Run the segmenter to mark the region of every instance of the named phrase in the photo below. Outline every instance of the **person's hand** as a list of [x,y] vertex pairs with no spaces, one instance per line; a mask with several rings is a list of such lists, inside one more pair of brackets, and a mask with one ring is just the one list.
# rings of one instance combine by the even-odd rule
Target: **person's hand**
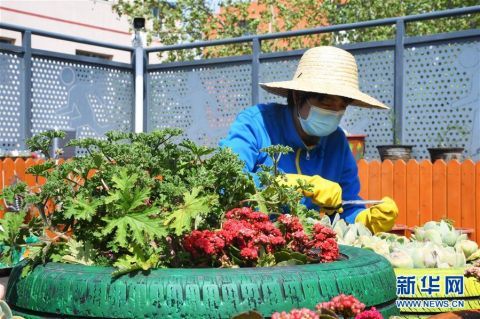
[[359,222],[363,224],[373,232],[374,234],[380,232],[385,232],[391,230],[394,225],[396,217],[398,216],[398,207],[392,199],[388,197],[385,197],[382,199],[383,203],[375,205],[360,212],[356,217],[355,222]]
[[304,196],[310,197],[313,203],[319,206],[322,211],[328,214],[336,212],[340,213],[343,212],[342,205],[342,190],[339,184],[323,178],[318,175],[310,176],[298,174],[286,174],[286,181],[283,182],[284,185],[293,186],[297,186],[299,180],[306,184],[312,184],[311,191],[303,191]]

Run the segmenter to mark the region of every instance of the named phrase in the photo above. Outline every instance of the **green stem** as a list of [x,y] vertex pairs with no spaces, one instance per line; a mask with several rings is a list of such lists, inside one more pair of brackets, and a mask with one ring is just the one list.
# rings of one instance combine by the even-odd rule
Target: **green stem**
[[84,186],[78,183],[78,182],[71,179],[67,177],[66,178],[67,180],[81,187]]

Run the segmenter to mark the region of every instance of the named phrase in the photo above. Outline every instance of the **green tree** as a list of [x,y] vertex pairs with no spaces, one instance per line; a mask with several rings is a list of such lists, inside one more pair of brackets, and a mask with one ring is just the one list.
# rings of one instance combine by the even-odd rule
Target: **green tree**
[[[120,15],[126,15],[131,21],[135,17],[141,16],[146,18],[147,43],[151,42],[153,38],[157,38],[162,44],[167,45],[206,40],[230,38],[251,34],[267,33],[298,29],[325,24],[326,20],[319,9],[319,4],[314,0],[296,1],[282,3],[274,0],[259,0],[257,10],[251,8],[251,1],[239,0],[225,0],[220,3],[220,12],[215,13],[207,1],[201,0],[179,0],[172,2],[161,0],[118,0],[113,7],[116,13]],[[197,56],[210,57],[245,54],[251,54],[251,42],[223,46],[179,51],[170,51],[163,57],[168,61],[191,59]],[[296,48],[305,46],[305,39],[292,38],[288,39],[264,42],[262,48],[266,50],[278,50],[282,48]],[[323,38],[326,36],[313,36],[310,38]]]
[[[178,0],[174,1],[158,0],[117,0],[113,9],[120,15],[125,15],[129,18],[144,16],[147,21],[147,39],[149,43],[155,36],[162,44],[167,45],[198,41],[238,37],[243,35],[279,32],[316,27],[327,24],[333,25],[430,12],[454,8],[477,5],[479,0],[372,0],[367,4],[361,0],[342,1],[338,0],[325,0],[321,3],[314,0],[291,0],[287,1],[269,0],[258,0],[258,6],[252,6],[252,1],[240,0],[226,0],[219,3],[220,11],[215,13],[209,2],[204,0]],[[262,50],[268,52],[303,48],[323,44],[336,44],[350,42],[359,42],[392,39],[395,33],[395,25],[317,35],[262,41]],[[420,35],[478,28],[480,23],[480,14],[425,21],[407,24],[407,35]],[[205,58],[232,55],[251,54],[251,42],[237,44],[178,51],[170,51],[163,56],[167,61],[186,60],[201,56]]]
[[[370,1],[367,6],[364,1],[358,0],[350,0],[343,4],[338,0],[325,0],[322,5],[323,11],[332,25],[343,24],[385,18],[412,15],[463,7],[473,6],[478,5],[478,0],[405,0],[401,1],[395,0],[378,0]],[[414,36],[441,33],[461,30],[478,28],[480,24],[480,14],[468,15],[408,23],[406,27],[406,32],[408,36]],[[391,39],[395,36],[395,25],[355,30],[347,32],[336,33],[334,38],[337,43],[375,41]]]

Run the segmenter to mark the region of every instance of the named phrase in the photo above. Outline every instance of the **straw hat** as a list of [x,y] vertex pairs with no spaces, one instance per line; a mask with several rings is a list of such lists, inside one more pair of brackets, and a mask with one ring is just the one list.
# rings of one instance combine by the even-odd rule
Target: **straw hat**
[[289,90],[294,90],[341,96],[353,99],[351,103],[362,107],[373,108],[388,109],[389,107],[371,96],[364,93],[359,90],[358,75],[358,69],[355,59],[352,54],[342,49],[330,46],[322,46],[310,49],[305,52],[301,58],[295,74],[292,80],[266,83],[260,83],[261,87],[270,93],[286,97],[288,94]]

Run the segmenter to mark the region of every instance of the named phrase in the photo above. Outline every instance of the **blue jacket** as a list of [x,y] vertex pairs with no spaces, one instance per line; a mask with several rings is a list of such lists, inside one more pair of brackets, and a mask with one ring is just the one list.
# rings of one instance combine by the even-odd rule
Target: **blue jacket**
[[[358,194],[360,190],[360,186],[356,162],[350,149],[344,133],[341,128],[326,137],[322,137],[317,145],[307,148],[295,128],[291,110],[287,106],[274,103],[268,104],[259,104],[244,110],[239,114],[231,127],[227,137],[220,142],[221,146],[232,148],[246,164],[246,170],[255,174],[262,164],[273,166],[271,158],[265,153],[258,151],[262,148],[277,144],[291,146],[295,152],[282,156],[278,167],[286,173],[294,173],[308,175],[318,175],[329,180],[339,183],[342,189],[342,196],[343,200],[361,199]],[[351,205],[346,207],[341,215],[348,223],[353,223],[359,212],[365,208],[363,205]],[[308,199],[304,201],[308,208],[318,208]]]

